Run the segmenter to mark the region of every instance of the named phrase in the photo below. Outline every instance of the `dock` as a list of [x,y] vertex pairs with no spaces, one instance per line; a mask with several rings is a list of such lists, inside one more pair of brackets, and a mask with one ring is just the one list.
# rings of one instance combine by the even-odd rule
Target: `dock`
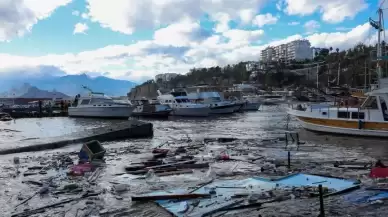
[[66,135],[56,137],[46,138],[40,138],[29,140],[23,140],[14,145],[19,146],[17,147],[13,146],[13,148],[7,149],[0,149],[0,155],[12,154],[17,153],[28,152],[32,152],[59,148],[67,146],[67,145],[81,143],[93,140],[97,140],[101,142],[126,139],[131,138],[147,138],[153,136],[153,124],[137,120],[129,120],[124,122],[105,127],[100,127]]

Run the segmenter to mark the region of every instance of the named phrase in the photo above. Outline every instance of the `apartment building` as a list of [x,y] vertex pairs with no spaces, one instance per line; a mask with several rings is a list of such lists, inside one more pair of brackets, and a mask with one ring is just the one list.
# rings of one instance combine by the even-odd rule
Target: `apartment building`
[[310,42],[307,40],[296,40],[289,43],[287,43],[287,56],[286,58],[288,62],[292,60],[300,60],[311,59],[313,58],[311,46]]
[[313,59],[314,57],[311,46],[310,42],[307,40],[296,40],[286,44],[282,44],[274,47],[268,47],[265,49],[261,51],[261,61],[265,62],[274,61],[284,62],[288,63],[293,60],[298,60]]
[[282,44],[280,45],[279,45],[274,48],[275,50],[275,57],[276,61],[283,62],[285,62],[287,59],[287,55],[288,53],[287,48],[287,44]]
[[261,61],[264,62],[268,62],[273,60],[275,55],[275,51],[273,47],[267,47],[267,48],[261,51]]

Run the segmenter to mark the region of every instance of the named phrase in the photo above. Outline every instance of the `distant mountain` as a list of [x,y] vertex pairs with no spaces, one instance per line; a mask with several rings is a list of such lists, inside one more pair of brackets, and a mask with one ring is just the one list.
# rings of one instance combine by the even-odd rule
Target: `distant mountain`
[[55,90],[70,96],[74,96],[85,91],[82,87],[82,85],[86,86],[96,92],[102,92],[111,96],[126,96],[132,87],[134,87],[138,84],[130,81],[113,79],[104,76],[92,77],[85,74],[75,75],[63,75],[58,69],[48,68],[39,69],[42,73],[35,74],[22,71],[16,71],[11,74],[4,75],[0,75],[0,92],[3,97],[5,93],[10,95],[8,96],[17,95],[23,95],[30,86],[34,86],[42,90],[50,91]]
[[69,98],[69,96],[60,92],[54,91],[52,92],[44,90],[41,90],[36,87],[30,87],[26,93],[20,96],[22,98]]

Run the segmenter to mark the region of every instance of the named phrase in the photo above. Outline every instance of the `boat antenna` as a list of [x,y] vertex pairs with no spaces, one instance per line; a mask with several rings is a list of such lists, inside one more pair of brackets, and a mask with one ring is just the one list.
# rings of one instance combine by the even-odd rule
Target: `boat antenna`
[[380,88],[380,81],[382,73],[381,74],[382,70],[381,66],[383,57],[382,55],[381,42],[381,35],[382,33],[385,34],[384,31],[383,12],[383,10],[380,5],[377,12],[378,14],[378,21],[375,21],[371,18],[369,18],[369,21],[370,25],[376,29],[378,33],[378,35],[377,40],[378,38],[377,45],[377,59],[376,57],[377,63],[377,70],[378,88]]

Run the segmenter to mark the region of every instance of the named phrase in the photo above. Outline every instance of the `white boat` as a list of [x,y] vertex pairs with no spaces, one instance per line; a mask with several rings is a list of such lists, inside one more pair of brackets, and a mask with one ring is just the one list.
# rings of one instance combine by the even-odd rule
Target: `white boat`
[[287,97],[283,95],[277,94],[262,94],[264,95],[259,95],[260,98],[263,102],[263,104],[268,105],[275,105],[283,103],[285,103],[287,99]]
[[140,100],[132,100],[131,103],[134,107],[132,114],[132,116],[154,117],[168,117],[172,110],[169,105],[164,104],[160,104],[159,101],[150,101],[146,99],[142,99]]
[[205,86],[195,86],[197,87],[192,87],[189,89],[196,89],[196,90],[188,93],[188,96],[190,100],[194,100],[202,104],[204,104],[208,106],[211,110],[210,114],[231,114],[233,113],[241,107],[241,105],[237,105],[233,102],[225,100],[224,99],[220,94],[219,92],[215,91],[209,91],[207,90],[211,87]]
[[157,98],[160,103],[165,105],[169,105],[172,110],[171,114],[169,115],[178,116],[199,117],[205,117],[209,116],[210,112],[210,108],[204,104],[194,103],[188,99],[186,92],[182,91],[173,91],[167,94],[162,94],[158,89],[158,93],[159,95]]
[[388,137],[388,112],[387,108],[388,96],[388,88],[381,88],[366,94],[369,95],[363,103],[362,103],[360,107],[352,107],[334,106],[322,104],[309,105],[305,107],[299,105],[295,108],[292,108],[287,112],[291,115],[295,116],[302,124],[305,129],[321,132],[343,134],[350,135],[365,136]]
[[122,103],[114,101],[111,97],[106,96],[102,93],[90,92],[88,96],[83,96],[77,95],[73,105],[68,108],[68,115],[71,117],[84,117],[105,118],[130,118],[133,108],[133,106],[129,103]]
[[261,101],[258,96],[254,96],[248,95],[247,96],[243,96],[243,100],[245,103],[242,109],[242,110],[247,111],[256,111],[260,108],[261,104]]
[[256,87],[253,86],[248,84],[238,84],[233,87],[234,88],[230,88],[225,92],[232,95],[231,97],[236,104],[241,104],[241,107],[238,109],[241,111],[257,111],[261,105],[262,104],[262,100],[260,98],[256,93]]

